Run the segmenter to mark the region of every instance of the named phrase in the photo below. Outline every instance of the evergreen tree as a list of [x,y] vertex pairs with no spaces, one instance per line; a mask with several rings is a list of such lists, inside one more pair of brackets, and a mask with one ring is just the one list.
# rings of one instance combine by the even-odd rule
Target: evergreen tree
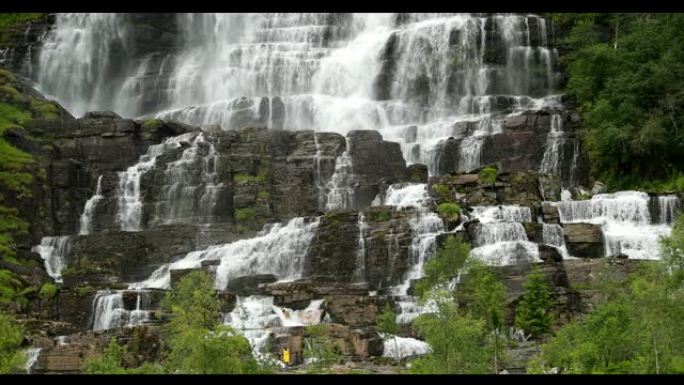
[[524,291],[516,308],[515,325],[536,339],[551,331],[551,327],[554,321],[554,315],[552,311],[553,305],[549,287],[544,280],[544,277],[539,268],[535,266],[523,286]]

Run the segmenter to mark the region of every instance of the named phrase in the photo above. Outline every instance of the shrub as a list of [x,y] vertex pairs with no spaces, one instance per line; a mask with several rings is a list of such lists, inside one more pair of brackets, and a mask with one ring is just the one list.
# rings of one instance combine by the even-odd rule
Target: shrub
[[443,203],[438,205],[437,210],[440,216],[449,220],[456,220],[460,214],[461,209],[457,203],[452,202]]
[[54,298],[56,296],[58,289],[56,285],[48,282],[48,283],[43,284],[39,292],[40,297],[46,300]]
[[482,169],[479,173],[479,177],[481,182],[485,184],[494,184],[498,175],[498,169],[495,167],[491,166],[487,166]]

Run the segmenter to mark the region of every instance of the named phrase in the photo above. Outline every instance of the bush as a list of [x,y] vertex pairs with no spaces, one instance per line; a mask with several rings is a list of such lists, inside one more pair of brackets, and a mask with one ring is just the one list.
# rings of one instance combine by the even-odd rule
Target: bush
[[481,182],[481,183],[488,184],[494,184],[498,175],[498,170],[496,167],[490,166],[485,166],[479,173],[479,178]]
[[19,373],[23,371],[22,367],[26,362],[27,358],[20,348],[24,333],[23,327],[18,324],[14,316],[0,312],[0,374],[7,373]]
[[256,215],[256,211],[252,208],[240,208],[235,211],[235,219],[238,221],[249,221],[254,219]]
[[40,297],[45,300],[48,300],[54,298],[57,294],[58,289],[56,285],[52,283],[46,283],[44,284],[43,284],[39,292]]
[[443,203],[438,205],[437,210],[440,216],[449,220],[457,220],[460,214],[461,210],[460,206],[456,203],[450,202],[446,202],[448,203]]

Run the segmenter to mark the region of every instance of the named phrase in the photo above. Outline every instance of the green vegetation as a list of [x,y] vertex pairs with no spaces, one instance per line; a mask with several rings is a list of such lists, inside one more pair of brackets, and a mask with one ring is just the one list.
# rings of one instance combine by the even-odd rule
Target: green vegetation
[[252,183],[265,183],[268,179],[268,169],[261,167],[256,175],[252,175],[243,173],[238,173],[233,175],[233,181],[237,183],[241,183],[245,182]]
[[249,207],[245,208],[241,208],[236,210],[235,213],[235,219],[242,222],[247,221],[253,220],[256,216],[256,212],[254,208],[250,208]]
[[312,325],[306,327],[306,337],[304,341],[304,351],[303,353],[304,359],[309,361],[307,373],[322,373],[324,368],[328,368],[334,364],[338,363],[341,357],[341,349],[339,342],[328,337],[327,329],[327,325],[322,324]]
[[16,36],[20,36],[24,33],[25,29],[22,24],[24,23],[42,18],[45,15],[42,13],[0,13],[0,44],[6,45],[12,42]]
[[450,189],[448,185],[444,184],[435,184],[431,186],[432,189],[435,193],[441,199],[448,200],[452,198]]
[[373,210],[369,211],[369,219],[374,222],[382,222],[387,221],[391,219],[391,214],[388,210],[384,210],[382,209],[380,210]]
[[487,166],[483,168],[482,168],[479,173],[479,178],[482,184],[489,184],[491,185],[495,183],[498,175],[498,170],[496,167],[492,166]]
[[453,221],[458,220],[461,210],[460,206],[456,203],[452,202],[445,202],[447,203],[442,203],[438,205],[437,210],[440,216],[449,220]]
[[163,124],[163,121],[159,119],[147,119],[143,121],[142,126],[147,129],[155,129],[159,127]]
[[136,368],[127,368],[124,359],[128,351],[127,347],[121,346],[113,339],[102,355],[97,355],[86,360],[85,369],[87,373],[128,374],[174,373],[179,374],[239,374],[256,373],[262,370],[252,356],[250,345],[246,338],[237,334],[232,328],[220,324],[220,301],[215,295],[213,279],[206,271],[198,270],[185,275],[180,281],[176,290],[167,294],[162,306],[171,311],[171,320],[167,326],[168,344],[164,359],[160,362],[146,363]]
[[0,312],[0,374],[15,373],[19,373],[23,372],[23,366],[26,362],[27,358],[25,354],[20,348],[24,333],[23,327],[18,324],[12,315],[7,314]]
[[534,338],[539,338],[550,331],[555,318],[552,312],[553,304],[551,297],[550,288],[544,280],[544,276],[536,265],[523,284],[524,291],[516,308],[515,325]]
[[554,367],[559,368],[562,373],[622,373],[645,374],[684,373],[684,325],[681,321],[684,315],[684,232],[684,217],[679,217],[671,236],[662,239],[663,261],[645,263],[622,290],[613,290],[616,286],[607,273],[604,278],[608,281],[601,290],[608,294],[593,312],[568,324],[559,330],[549,342],[542,346],[541,353],[533,360],[530,370],[537,373],[545,372]]
[[586,140],[592,163],[592,175],[605,182],[611,190],[633,188],[640,188],[655,191],[684,191],[684,154],[681,150],[684,139],[684,132],[680,129],[684,124],[684,46],[684,14],[554,14],[555,31],[568,30],[560,43],[561,61],[568,76],[566,92],[577,100],[586,128]]
[[48,283],[43,284],[39,292],[40,297],[43,299],[48,300],[53,298],[57,295],[58,289],[56,285],[52,283],[48,282]]
[[422,296],[426,294],[433,288],[446,283],[453,278],[457,276],[465,264],[467,258],[470,251],[470,245],[457,236],[451,235],[445,239],[444,245],[437,251],[436,256],[428,261],[424,266],[425,276],[416,284],[416,292]]
[[[45,173],[38,171],[35,159],[29,154],[13,146],[10,138],[16,132],[24,131],[24,126],[32,119],[51,119],[57,117],[57,107],[52,103],[29,96],[22,93],[22,86],[11,72],[0,69],[0,258],[9,262],[23,264],[16,259],[15,244],[15,237],[27,233],[29,226],[28,222],[22,218],[18,209],[8,205],[16,206],[15,202],[31,198],[34,178],[45,178]],[[0,270],[0,303],[12,303],[21,306],[27,303],[26,294],[33,290],[25,288],[20,278],[8,270]],[[0,18],[0,40],[4,28],[27,20],[37,14],[2,14]]]
[[[436,313],[423,314],[414,321],[413,327],[431,347],[431,353],[417,360],[410,370],[415,373],[442,373],[481,374],[498,372],[503,360],[500,330],[503,325],[504,305],[506,290],[497,277],[485,266],[476,260],[467,258],[471,247],[456,236],[450,236],[438,251],[436,256],[425,264],[425,278],[418,283],[417,290],[421,295],[421,301],[430,301],[437,309]],[[461,277],[460,283],[454,289],[451,283],[457,276]]]
[[[382,313],[378,315],[377,320],[377,328],[380,333],[383,333],[383,339],[386,341],[392,338],[393,336],[398,335],[401,329],[396,320],[396,315],[394,311],[387,303]],[[395,340],[395,350],[399,352],[396,339]],[[402,356],[397,358],[401,361]]]
[[261,190],[260,192],[259,190],[257,197],[262,200],[266,200],[270,199],[270,194],[269,192],[265,190]]

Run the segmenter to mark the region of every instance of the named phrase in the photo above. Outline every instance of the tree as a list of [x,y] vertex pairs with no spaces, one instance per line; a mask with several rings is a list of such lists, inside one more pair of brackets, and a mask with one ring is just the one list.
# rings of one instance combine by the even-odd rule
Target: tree
[[0,374],[5,373],[14,373],[23,371],[22,365],[26,364],[27,356],[20,348],[24,333],[23,327],[18,324],[12,315],[0,312]]
[[231,327],[220,325],[220,300],[216,297],[212,278],[205,270],[196,270],[181,278],[177,289],[165,299],[165,306],[171,310],[172,318],[168,326],[170,350],[166,365],[178,373],[201,374],[227,374],[256,373],[260,368],[253,357],[249,343],[245,337],[238,335]]
[[[387,303],[382,313],[378,315],[377,323],[377,327],[379,332],[383,333],[383,340],[387,341],[390,339],[394,340],[395,351],[400,354],[397,343],[396,336],[401,330],[400,326],[396,323],[396,315],[394,311]],[[398,361],[401,361],[402,357],[398,356]]]
[[493,346],[493,360],[494,372],[498,374],[498,369],[500,365],[500,342],[499,338],[504,322],[506,288],[500,280],[487,266],[476,260],[468,261],[468,268],[467,273],[462,281],[457,288],[456,294],[462,307],[472,316],[476,318],[485,320],[486,329],[490,331],[494,339]]
[[169,325],[173,332],[179,333],[189,328],[211,329],[219,323],[220,317],[220,300],[215,296],[214,282],[211,276],[205,270],[198,270],[190,272],[179,281],[177,289],[172,292],[169,292],[164,300],[163,306],[171,311],[173,317]]
[[431,350],[429,354],[415,361],[411,369],[414,373],[465,374],[483,374],[491,371],[489,358],[491,349],[490,342],[484,321],[465,314],[460,314],[456,303],[451,293],[441,290],[436,290],[431,292],[432,300],[436,303],[438,309],[437,313],[423,314],[414,321],[414,327],[430,346]]
[[531,335],[537,339],[549,332],[554,321],[554,315],[552,311],[553,304],[550,293],[549,287],[544,280],[544,277],[539,268],[535,266],[523,286],[524,291],[516,308],[515,325]]
[[329,367],[339,361],[341,354],[341,348],[338,341],[335,341],[329,338],[328,326],[324,324],[312,325],[306,327],[306,337],[304,341],[304,350],[303,355],[308,366],[308,373],[321,373],[322,369]]
[[167,372],[163,366],[157,363],[145,363],[137,368],[126,368],[124,365],[124,359],[128,351],[126,345],[122,346],[117,343],[116,338],[112,338],[102,354],[95,355],[87,358],[84,363],[84,371],[88,374],[163,374]]
[[471,249],[469,244],[457,236],[450,235],[446,239],[443,246],[437,252],[435,256],[424,264],[424,270],[425,276],[420,280],[416,286],[416,291],[420,297],[436,286],[445,284],[457,277],[465,265]]

